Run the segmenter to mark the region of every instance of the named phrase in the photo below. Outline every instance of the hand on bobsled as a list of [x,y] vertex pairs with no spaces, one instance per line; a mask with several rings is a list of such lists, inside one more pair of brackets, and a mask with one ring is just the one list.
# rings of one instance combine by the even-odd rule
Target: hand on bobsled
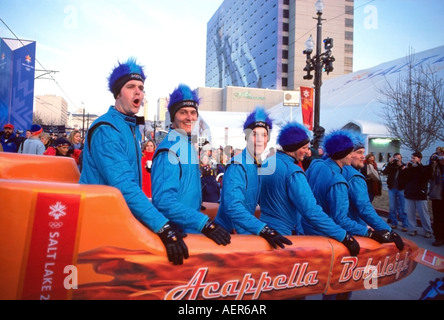
[[215,242],[219,245],[224,245],[224,246],[230,243],[231,241],[231,237],[229,233],[226,230],[209,219],[204,226],[202,230],[202,233],[209,238]]
[[267,226],[265,226],[261,231],[259,235],[267,240],[274,249],[277,249],[277,245],[278,246],[282,248],[285,248],[284,244],[291,245],[292,245],[292,242],[288,239],[281,235],[276,231],[272,229]]
[[183,239],[187,235],[180,231],[171,223],[167,223],[161,229],[158,233],[157,233],[164,244],[167,252],[168,260],[175,265],[183,265],[183,259],[188,259],[189,255],[188,249]]
[[343,245],[348,249],[351,256],[356,256],[358,255],[360,250],[360,246],[357,240],[352,236],[347,233],[343,241],[342,242]]
[[398,249],[398,250],[402,251],[404,247],[404,243],[402,239],[396,232],[392,231],[391,230],[390,237],[390,238],[395,244]]
[[404,244],[402,239],[397,233],[393,231],[389,231],[384,229],[385,230],[381,230],[375,231],[373,230],[369,231],[369,237],[379,242],[380,243],[387,243],[394,242],[397,247],[401,252],[404,247]]

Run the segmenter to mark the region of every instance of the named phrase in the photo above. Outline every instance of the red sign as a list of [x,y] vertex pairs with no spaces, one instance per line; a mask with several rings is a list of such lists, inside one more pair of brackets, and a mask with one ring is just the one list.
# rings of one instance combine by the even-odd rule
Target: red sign
[[32,232],[28,246],[28,259],[24,274],[22,278],[23,282],[21,298],[29,300],[56,300],[67,299],[70,290],[66,288],[65,279],[69,275],[64,272],[66,267],[72,265],[75,261],[76,251],[75,253],[81,195],[63,194],[38,193],[36,202],[34,218],[32,225]]
[[302,87],[300,88],[301,94],[301,99],[302,111],[303,123],[311,132],[313,129],[313,99],[314,95],[313,88],[306,87]]

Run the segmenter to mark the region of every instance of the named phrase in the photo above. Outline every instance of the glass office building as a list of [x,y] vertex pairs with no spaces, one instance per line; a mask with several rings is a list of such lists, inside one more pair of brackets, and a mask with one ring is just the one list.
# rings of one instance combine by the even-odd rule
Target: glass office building
[[[303,80],[306,56],[302,53],[305,48],[305,42],[311,33],[316,42],[316,21],[312,19],[317,15],[314,6],[316,0],[257,0],[253,1],[237,0],[225,0],[207,24],[206,81],[206,87],[224,88],[228,86],[286,90],[296,89],[300,86],[311,86],[311,82]],[[334,1],[325,1],[323,32],[323,38],[330,37],[334,38],[335,42],[333,53],[336,59],[335,70],[329,77],[337,76],[352,72],[353,62],[353,14],[354,4],[353,0],[336,0]]]

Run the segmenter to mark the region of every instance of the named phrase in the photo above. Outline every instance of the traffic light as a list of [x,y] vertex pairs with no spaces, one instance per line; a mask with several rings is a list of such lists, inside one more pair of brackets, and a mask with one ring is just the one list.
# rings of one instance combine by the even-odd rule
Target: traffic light
[[335,61],[335,58],[332,56],[329,57],[324,60],[325,67],[325,71],[327,72],[327,75],[334,70],[333,62]]
[[324,45],[326,51],[327,49],[327,51],[332,49],[333,47],[333,39],[328,37],[328,39],[327,37],[324,41]]

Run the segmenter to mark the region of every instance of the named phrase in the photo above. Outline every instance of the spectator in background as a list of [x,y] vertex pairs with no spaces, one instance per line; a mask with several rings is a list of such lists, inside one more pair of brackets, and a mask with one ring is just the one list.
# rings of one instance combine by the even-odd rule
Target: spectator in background
[[69,135],[68,140],[71,144],[74,149],[77,149],[82,150],[83,148],[81,132],[77,130],[73,130],[75,131],[71,131]]
[[144,168],[142,176],[142,189],[145,194],[148,198],[152,198],[151,176],[152,162],[154,155],[156,149],[155,144],[152,140],[148,140],[142,144],[142,168]]
[[16,144],[18,149],[16,150],[20,150],[23,148],[23,144],[25,140],[32,136],[32,134],[30,130],[29,129],[25,131],[27,132],[26,133],[24,138],[21,134],[24,132],[17,130],[16,131]]
[[408,230],[408,225],[407,214],[405,210],[404,186],[401,181],[400,183],[399,176],[400,171],[404,169],[405,165],[402,161],[402,156],[400,153],[396,153],[389,159],[389,163],[384,167],[383,174],[387,175],[387,182],[389,198],[389,216],[388,220],[391,225],[392,230],[398,228],[398,220],[399,218],[402,225],[402,231],[407,232]]
[[430,189],[429,190],[429,198],[432,202],[433,222],[432,227],[435,238],[435,242],[433,242],[432,246],[440,246],[444,245],[444,148],[438,148],[436,153],[431,156],[430,163],[431,178],[429,182]]
[[42,132],[40,135],[40,139],[44,145],[45,147],[45,152],[52,143],[50,134],[45,132]]
[[421,162],[422,158],[422,154],[419,152],[413,152],[411,160],[400,174],[400,178],[405,184],[404,194],[406,201],[406,208],[410,234],[412,236],[417,235],[417,229],[416,214],[417,212],[421,220],[423,230],[425,231],[424,238],[432,238],[432,231],[429,213],[428,212],[427,196],[428,184],[430,177],[430,173],[428,167],[423,166]]
[[35,124],[31,126],[31,137],[25,140],[19,152],[25,154],[39,155],[43,155],[45,151],[45,147],[41,140],[40,139],[40,135],[43,131],[42,127],[39,125]]
[[17,141],[16,137],[14,134],[14,126],[11,124],[6,124],[3,129],[5,130],[2,132],[0,142],[3,148],[3,152],[16,153],[18,149],[18,147],[16,141]]
[[373,202],[375,196],[381,196],[382,192],[382,184],[379,178],[379,174],[377,180],[368,175],[368,166],[372,166],[373,169],[377,172],[378,172],[378,167],[376,162],[375,161],[375,157],[374,155],[370,153],[365,156],[364,167],[360,169],[360,172],[364,175],[366,182],[368,190],[368,194],[370,199],[370,202]]
[[219,202],[220,194],[220,188],[218,183],[216,180],[215,172],[211,167],[210,160],[207,154],[203,154],[200,160],[201,164],[200,168],[201,172],[202,197],[202,201],[205,202],[215,203]]
[[48,147],[47,152],[46,150],[45,155],[58,156],[70,157],[72,158],[77,162],[81,151],[77,149],[72,148],[72,146],[70,142],[65,138],[61,137],[62,138],[59,138],[54,142],[52,146]]

